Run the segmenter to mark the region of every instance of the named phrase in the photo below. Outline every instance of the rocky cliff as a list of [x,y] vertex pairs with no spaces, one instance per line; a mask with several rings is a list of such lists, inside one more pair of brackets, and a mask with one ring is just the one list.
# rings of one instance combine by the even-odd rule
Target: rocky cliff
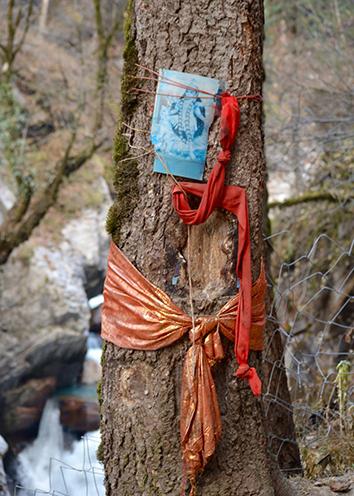
[[38,423],[45,401],[55,388],[69,385],[75,382],[81,373],[83,359],[86,352],[86,342],[91,316],[87,299],[99,293],[102,289],[108,241],[104,228],[105,213],[110,201],[109,191],[102,177],[98,177],[95,191],[101,191],[103,201],[99,208],[87,208],[62,226],[60,241],[41,244],[46,229],[38,230],[32,238],[13,252],[9,260],[1,269],[0,298],[1,325],[0,332],[0,347],[2,351],[0,358],[0,389],[1,409],[0,424],[2,433],[11,433],[32,428]]
[[[15,249],[0,270],[0,430],[9,442],[10,435],[25,431],[34,432],[46,400],[55,389],[73,384],[81,376],[91,315],[87,299],[100,293],[102,289],[108,245],[104,227],[106,213],[111,203],[108,167],[110,160],[110,147],[115,119],[115,106],[119,96],[119,80],[121,53],[119,32],[112,41],[108,56],[108,71],[105,83],[103,114],[98,141],[104,143],[80,169],[64,179],[55,202],[28,240]],[[62,160],[71,137],[75,135],[72,154],[79,153],[94,131],[98,39],[94,5],[91,0],[48,2],[45,10],[35,1],[25,42],[17,55],[13,75],[8,84],[0,76],[0,226],[19,194],[16,178],[26,178],[33,190],[32,202],[36,202],[54,174],[58,163]],[[8,29],[6,10],[7,2],[0,3],[0,39],[5,41]],[[104,4],[103,28],[107,30],[111,27],[110,11]],[[23,3],[15,2],[15,12]],[[11,93],[11,109],[7,103]],[[1,76],[7,68],[2,67]]]

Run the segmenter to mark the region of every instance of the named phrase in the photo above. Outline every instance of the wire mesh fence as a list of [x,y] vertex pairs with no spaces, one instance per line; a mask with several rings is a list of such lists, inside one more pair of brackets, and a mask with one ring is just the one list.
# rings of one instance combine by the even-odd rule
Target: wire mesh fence
[[[354,243],[344,247],[324,233],[315,238],[308,251],[293,261],[280,263],[276,277],[271,283],[274,297],[268,317],[276,327],[264,355],[264,360],[270,362],[271,370],[268,386],[264,394],[266,408],[277,402],[284,411],[293,411],[297,438],[301,452],[302,462],[306,475],[310,477],[335,474],[349,468],[351,444],[353,440],[351,433],[353,414],[353,372],[351,366],[353,351],[353,253]],[[291,400],[289,404],[277,396],[273,381],[274,371],[279,368],[285,368]],[[284,345],[283,356],[275,363],[267,352],[278,332]],[[271,236],[268,240],[272,244],[276,258],[277,237],[288,237],[289,232],[283,231]],[[291,440],[285,437],[278,440],[278,449]]]
[[[21,478],[24,482],[13,481],[13,486],[11,491],[11,495],[16,496],[76,496],[80,495],[85,496],[104,496],[104,476],[103,467],[101,463],[97,461],[96,452],[100,442],[100,437],[98,432],[85,434],[80,441],[76,442],[72,450],[68,450],[62,458],[49,457],[46,464],[41,466],[41,472],[36,483],[37,487],[32,487],[26,483],[28,474],[23,473]],[[33,459],[33,467],[36,468],[36,463]]]

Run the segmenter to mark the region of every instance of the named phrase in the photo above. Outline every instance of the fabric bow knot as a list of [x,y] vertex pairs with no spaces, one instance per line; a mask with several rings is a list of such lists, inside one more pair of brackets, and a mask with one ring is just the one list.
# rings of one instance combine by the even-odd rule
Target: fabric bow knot
[[211,366],[224,358],[224,352],[218,327],[219,321],[218,317],[209,316],[207,317],[201,317],[196,319],[195,326],[189,332],[189,339],[193,345],[202,345],[205,353]]
[[195,319],[195,323],[194,327],[192,326],[189,332],[190,341],[194,343],[198,340],[202,339],[204,337],[212,331],[214,330],[218,323],[218,316],[205,316],[203,317],[199,317]]
[[[231,341],[235,340],[235,324],[242,300],[239,293],[229,300],[215,315],[196,318],[193,326],[192,319],[170,300],[169,296],[146,279],[129,261],[113,242],[112,242],[108,262],[108,267],[104,291],[104,304],[102,314],[102,337],[120,347],[139,350],[157,350],[173,344],[188,333],[191,344],[186,353],[182,374],[181,406],[180,415],[180,431],[184,463],[190,480],[194,482],[198,472],[203,470],[208,460],[215,451],[218,440],[221,434],[221,419],[215,385],[211,370],[212,366],[224,356],[221,334]],[[265,321],[265,306],[264,299],[266,288],[265,272],[262,265],[260,276],[250,289],[252,298],[251,313],[250,346],[252,350],[263,350],[263,332]],[[243,359],[237,372],[238,376],[247,378],[253,391],[258,391],[255,371]]]
[[255,396],[259,396],[261,393],[261,380],[260,380],[255,368],[251,367],[247,364],[241,364],[238,368],[235,374],[235,376],[243,379],[247,379],[250,387],[252,391]]
[[224,164],[228,164],[231,158],[231,152],[228,150],[222,150],[218,155],[218,161]]

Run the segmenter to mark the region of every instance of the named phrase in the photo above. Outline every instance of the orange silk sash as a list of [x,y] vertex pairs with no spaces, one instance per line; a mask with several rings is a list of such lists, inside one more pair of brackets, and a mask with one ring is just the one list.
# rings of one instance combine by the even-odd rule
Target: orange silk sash
[[[108,261],[108,269],[104,289],[104,302],[102,316],[102,338],[122,348],[138,350],[156,350],[173,344],[189,332],[189,338],[192,345],[187,351],[184,362],[182,380],[180,422],[180,430],[183,458],[188,475],[193,486],[197,473],[202,471],[215,450],[221,434],[221,417],[211,367],[217,362],[223,359],[224,355],[220,332],[230,341],[234,340],[235,321],[239,305],[239,294],[232,298],[213,316],[196,317],[194,331],[191,318],[172,302],[168,295],[146,279],[129,261],[112,241]],[[266,281],[263,265],[259,277],[252,287],[252,322],[250,336],[250,349],[260,352],[263,348],[263,334],[265,322],[265,301]]]

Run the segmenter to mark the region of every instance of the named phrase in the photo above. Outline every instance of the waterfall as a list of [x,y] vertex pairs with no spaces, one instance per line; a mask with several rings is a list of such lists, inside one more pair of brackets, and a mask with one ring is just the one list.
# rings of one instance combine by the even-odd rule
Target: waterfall
[[86,355],[85,360],[91,360],[95,362],[99,365],[100,365],[102,352],[102,341],[101,337],[96,334],[92,333],[88,333],[87,346],[87,351]]
[[[41,419],[37,438],[18,455],[17,477],[19,482],[16,496],[50,495],[54,496],[104,496],[104,480],[103,467],[97,459],[96,453],[100,440],[100,431],[88,432],[80,441],[73,441],[67,446],[67,441],[60,423],[60,412],[57,400],[53,398],[47,401]],[[99,336],[90,333],[88,337],[88,348],[85,363],[92,361],[99,365],[101,352],[101,340]]]
[[18,457],[18,467],[17,471],[19,483],[16,494],[20,496],[29,496],[35,494],[70,496],[104,496],[103,473],[102,465],[97,461],[96,452],[99,442],[99,431],[86,434],[81,440],[72,442],[71,448],[65,448],[63,430],[60,424],[59,409],[55,399],[48,400],[44,409],[40,424],[38,436],[35,441],[21,452]]
[[19,478],[25,486],[37,488],[37,484],[42,484],[47,480],[50,469],[50,463],[51,459],[59,459],[64,450],[64,440],[63,431],[60,422],[60,413],[55,401],[51,399],[46,402],[40,423],[38,435],[34,442],[23,450],[18,456],[19,468]]

